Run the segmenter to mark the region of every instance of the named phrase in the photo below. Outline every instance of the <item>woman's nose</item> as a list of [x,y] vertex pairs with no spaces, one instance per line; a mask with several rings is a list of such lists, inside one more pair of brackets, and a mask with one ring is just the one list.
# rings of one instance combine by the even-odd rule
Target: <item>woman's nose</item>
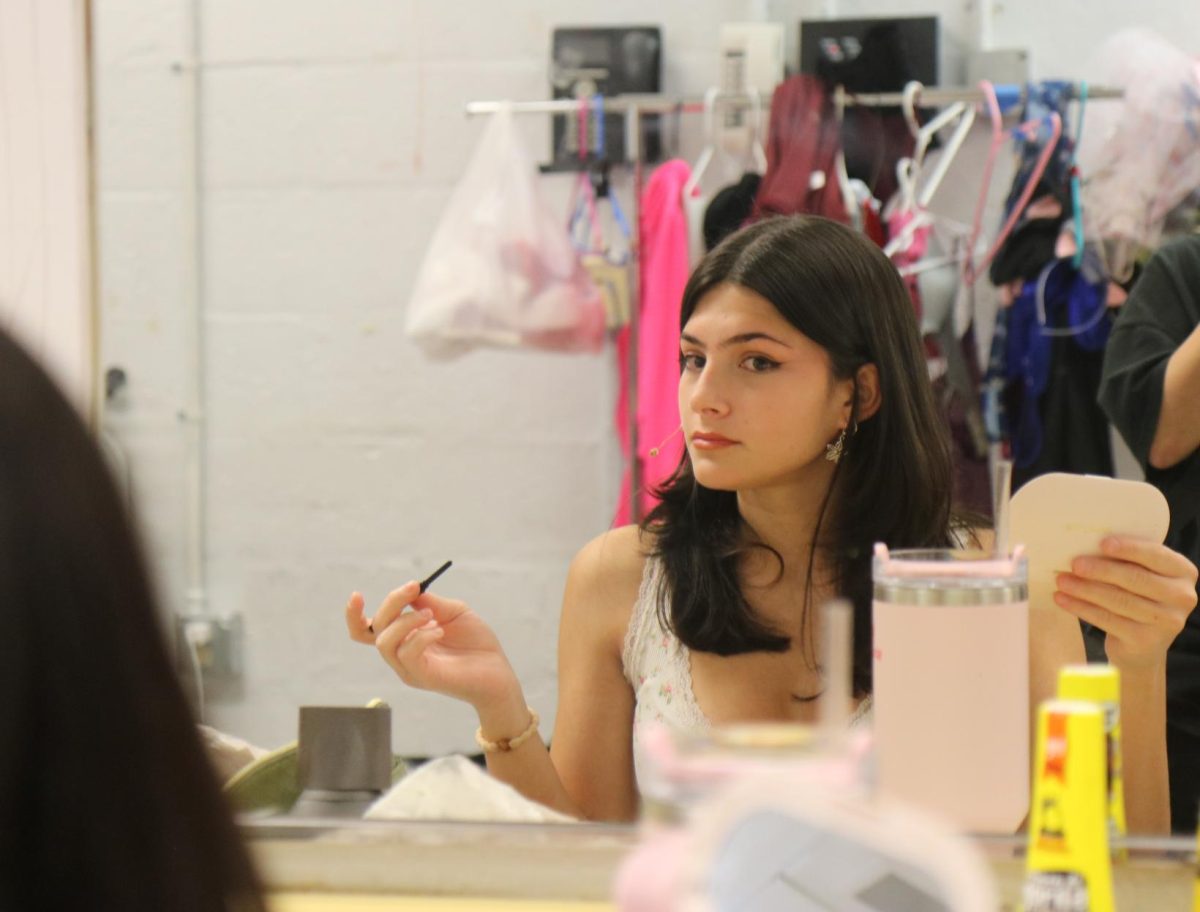
[[706,365],[695,377],[688,398],[688,405],[692,411],[698,414],[721,414],[728,410],[728,397],[718,374],[711,365]]

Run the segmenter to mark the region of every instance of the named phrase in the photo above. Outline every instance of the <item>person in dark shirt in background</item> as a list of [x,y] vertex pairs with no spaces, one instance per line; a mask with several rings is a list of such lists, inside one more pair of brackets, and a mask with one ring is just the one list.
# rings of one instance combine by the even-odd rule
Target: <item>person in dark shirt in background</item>
[[[1170,506],[1171,520],[1166,545],[1200,563],[1200,236],[1193,235],[1165,244],[1149,261],[1122,309],[1106,348],[1098,400],[1143,467],[1147,480],[1162,491]],[[1195,833],[1200,795],[1200,613],[1194,612],[1167,653],[1168,749],[1173,831]]]

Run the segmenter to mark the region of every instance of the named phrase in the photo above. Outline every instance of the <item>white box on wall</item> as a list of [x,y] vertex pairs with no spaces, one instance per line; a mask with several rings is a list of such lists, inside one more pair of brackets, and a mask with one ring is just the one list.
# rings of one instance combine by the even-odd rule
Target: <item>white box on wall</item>
[[966,85],[973,86],[985,79],[997,85],[1024,85],[1032,79],[1029,53],[1026,49],[979,50],[966,56]]
[[[765,121],[774,89],[784,78],[784,25],[776,22],[735,22],[721,24],[719,41],[721,92],[738,93],[756,90],[760,94],[762,113],[762,137],[765,141]],[[749,150],[751,121],[746,108],[730,107],[721,110],[717,120],[716,130],[722,146],[732,153],[740,153]]]

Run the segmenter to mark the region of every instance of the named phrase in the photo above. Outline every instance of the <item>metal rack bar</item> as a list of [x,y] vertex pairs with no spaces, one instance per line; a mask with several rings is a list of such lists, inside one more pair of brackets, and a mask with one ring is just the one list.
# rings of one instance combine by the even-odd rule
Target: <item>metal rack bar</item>
[[[958,102],[981,102],[985,99],[983,91],[976,87],[945,88],[929,87],[921,90],[916,96],[916,103],[920,106],[940,107]],[[844,90],[839,86],[836,91],[842,93],[847,106],[893,107],[902,105],[904,95],[899,92],[869,93],[854,93]],[[1087,101],[1102,99],[1115,99],[1124,97],[1123,89],[1102,86],[1089,86],[1087,90]],[[1024,102],[1027,94],[1025,88],[1020,88],[1018,94],[1020,104]],[[1073,89],[1073,97],[1079,97],[1079,89],[1077,85]],[[1011,87],[996,86],[998,90]]]
[[[619,113],[635,110],[640,114],[670,113],[676,112],[695,113],[703,111],[705,100],[702,96],[669,96],[658,94],[629,94],[603,98],[603,107],[606,112]],[[580,102],[572,99],[534,101],[472,101],[465,106],[467,115],[493,114],[507,104],[517,114],[545,113],[552,114],[569,114],[578,112]],[[977,87],[926,87],[917,94],[917,103],[923,106],[942,106],[960,101],[971,102],[984,102],[984,93]],[[903,98],[901,92],[855,93],[843,90],[846,105],[887,107],[901,105]],[[755,98],[747,93],[718,93],[715,97],[716,103],[737,107],[755,104]],[[1088,100],[1121,98],[1125,94],[1122,89],[1103,86],[1088,86]],[[1017,93],[1021,102],[1025,100],[1026,90],[1022,86]]]

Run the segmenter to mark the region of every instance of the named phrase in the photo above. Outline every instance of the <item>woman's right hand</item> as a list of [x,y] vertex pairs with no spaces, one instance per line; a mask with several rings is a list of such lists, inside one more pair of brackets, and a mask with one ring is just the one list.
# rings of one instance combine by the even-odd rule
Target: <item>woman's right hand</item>
[[364,616],[364,598],[358,591],[352,594],[345,608],[346,623],[352,640],[374,646],[405,684],[464,700],[480,710],[519,699],[520,685],[497,637],[484,621],[463,602],[444,598],[428,592],[420,594],[418,582],[412,581],[389,594],[371,618]]

